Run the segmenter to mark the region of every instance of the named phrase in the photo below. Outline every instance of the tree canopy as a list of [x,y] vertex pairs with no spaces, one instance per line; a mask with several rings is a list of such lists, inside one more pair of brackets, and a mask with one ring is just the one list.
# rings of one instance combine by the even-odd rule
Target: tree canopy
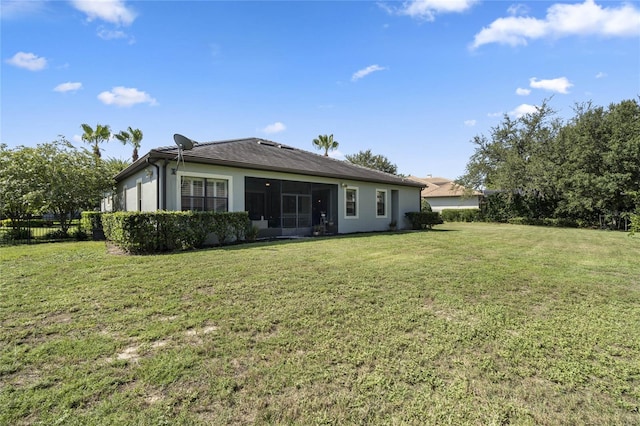
[[475,151],[468,163],[464,175],[458,179],[458,183],[468,187],[501,191],[512,202],[516,197],[528,207],[523,210],[527,216],[536,217],[568,218],[592,224],[600,223],[605,216],[619,223],[621,216],[640,208],[640,204],[636,194],[640,193],[640,105],[637,100],[625,100],[605,108],[588,103],[578,104],[574,107],[574,116],[564,123],[545,101],[535,112],[515,119],[505,116],[501,124],[491,129],[489,137],[482,135],[474,137]]
[[369,148],[366,152],[362,150],[355,154],[348,154],[344,157],[351,163],[392,174],[397,174],[397,166],[394,164],[383,155],[374,155]]
[[87,124],[81,124],[83,131],[82,140],[92,146],[93,152],[96,158],[101,158],[101,151],[99,145],[109,140],[111,136],[111,131],[109,126],[105,125],[97,124],[95,130]]
[[339,145],[339,142],[334,140],[333,134],[329,135],[319,135],[317,138],[313,139],[312,143],[316,149],[320,150],[324,149],[324,156],[328,156],[328,151],[337,149]]
[[106,163],[85,149],[79,150],[63,138],[50,143],[39,144],[35,148],[21,146],[14,149],[7,149],[5,145],[0,145],[0,213],[12,219],[20,219],[29,214],[53,212],[60,222],[64,233],[69,227],[69,218],[82,209],[92,209],[98,207],[104,192],[112,189],[114,172]]
[[141,145],[143,134],[140,129],[133,129],[130,125],[127,131],[121,131],[113,136],[120,141],[124,145],[130,144],[133,148],[132,157],[132,161],[136,161],[139,157],[138,151]]

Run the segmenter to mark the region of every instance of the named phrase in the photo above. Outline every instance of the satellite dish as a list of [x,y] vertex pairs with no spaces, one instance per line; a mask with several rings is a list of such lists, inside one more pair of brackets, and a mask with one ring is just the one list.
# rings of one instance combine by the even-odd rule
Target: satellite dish
[[180,134],[174,134],[174,140],[176,144],[180,150],[191,150],[193,147],[195,143],[194,141]]
[[174,140],[178,148],[177,165],[175,169],[173,169],[173,175],[178,170],[181,159],[184,167],[184,160],[183,151],[187,150],[191,150],[196,142],[182,135],[178,134],[174,134]]

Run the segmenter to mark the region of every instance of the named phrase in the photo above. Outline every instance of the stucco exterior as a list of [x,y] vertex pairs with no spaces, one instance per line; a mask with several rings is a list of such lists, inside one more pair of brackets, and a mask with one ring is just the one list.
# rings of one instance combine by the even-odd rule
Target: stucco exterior
[[[263,170],[249,168],[164,159],[155,159],[151,156],[127,173],[120,173],[116,191],[110,204],[113,210],[134,211],[183,210],[181,199],[181,183],[186,179],[209,179],[227,183],[227,211],[250,211],[247,205],[247,182],[284,182],[306,184],[311,188],[323,188],[326,200],[313,200],[314,193],[299,195],[307,203],[325,202],[330,204],[331,215],[323,216],[322,223],[331,223],[331,231],[338,233],[381,231],[388,230],[391,221],[395,221],[399,229],[408,228],[409,224],[405,220],[405,212],[420,211],[420,186],[415,184],[395,184],[396,178],[385,183],[383,178],[375,182],[343,176],[339,177],[317,176],[307,173],[283,172],[275,170]],[[311,225],[315,226],[318,219],[314,216],[314,224],[309,223],[291,232],[306,234],[311,232]],[[264,217],[256,217],[255,223],[260,227],[276,227]],[[351,196],[350,209],[347,214],[347,193]],[[287,229],[280,229],[280,235]],[[355,213],[353,201],[355,193]],[[105,202],[103,208],[109,205]]]

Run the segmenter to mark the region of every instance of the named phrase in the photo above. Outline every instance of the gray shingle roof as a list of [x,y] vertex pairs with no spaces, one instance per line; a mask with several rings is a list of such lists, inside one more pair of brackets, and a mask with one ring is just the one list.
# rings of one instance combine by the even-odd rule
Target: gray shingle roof
[[[420,183],[394,175],[356,165],[275,142],[257,138],[240,139],[210,142],[195,144],[192,150],[183,151],[183,157],[185,162],[220,165],[250,169],[271,171],[354,180],[418,187],[422,187]],[[117,181],[146,166],[147,160],[162,159],[176,160],[178,153],[178,148],[174,146],[154,149],[116,176]]]

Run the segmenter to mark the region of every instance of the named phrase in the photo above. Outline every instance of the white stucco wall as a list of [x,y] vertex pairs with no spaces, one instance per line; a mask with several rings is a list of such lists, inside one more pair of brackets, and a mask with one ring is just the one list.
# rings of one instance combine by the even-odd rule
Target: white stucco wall
[[473,196],[471,197],[425,197],[431,206],[433,211],[440,212],[445,209],[479,209],[479,196]]
[[[189,163],[180,163],[175,172],[171,169],[176,169],[176,162],[169,162],[166,167],[166,210],[180,210],[180,184],[182,176],[224,179],[228,180],[229,200],[229,211],[245,211],[245,177],[249,177],[332,184],[338,186],[338,233],[381,231],[387,230],[392,219],[397,219],[398,229],[409,228],[404,216],[407,211],[420,211],[420,188],[311,176],[301,174],[242,169],[228,167]],[[127,178],[118,185],[118,194],[126,192],[126,211],[136,211],[138,182],[142,190],[142,211],[156,211],[156,169],[151,166]],[[345,196],[347,188],[358,188],[358,213],[356,218],[346,217]],[[377,190],[386,191],[386,215],[377,216]]]

